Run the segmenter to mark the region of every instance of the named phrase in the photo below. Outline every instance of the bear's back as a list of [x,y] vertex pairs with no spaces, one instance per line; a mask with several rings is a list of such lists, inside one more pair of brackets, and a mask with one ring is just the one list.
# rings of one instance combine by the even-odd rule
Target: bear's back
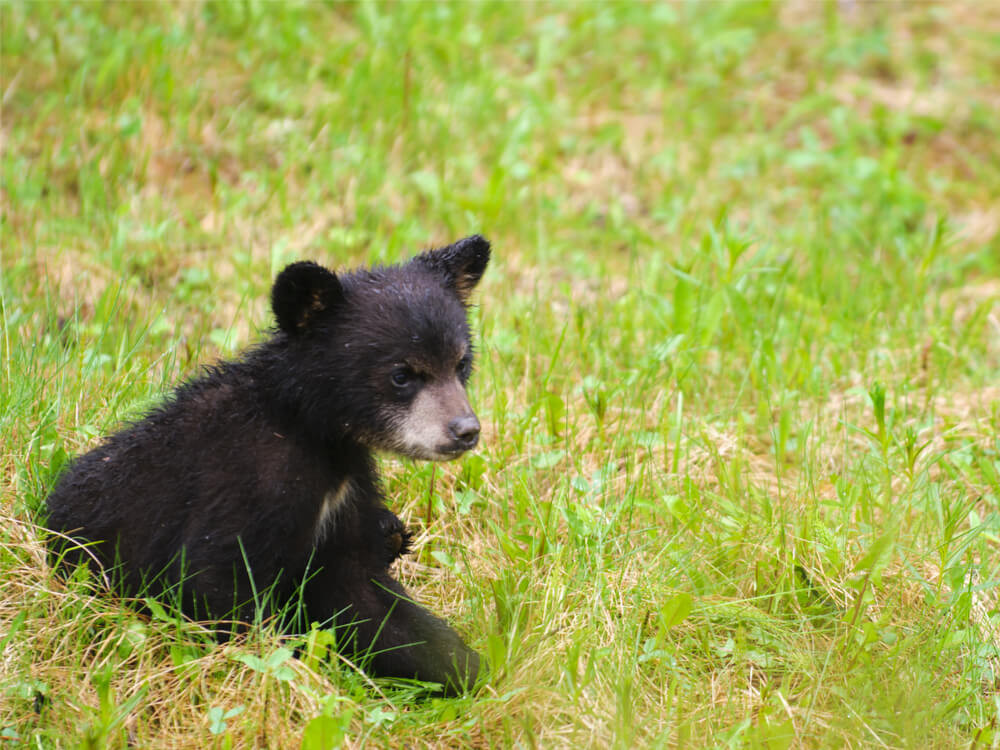
[[[235,561],[249,561],[255,576],[266,584],[280,572],[304,566],[315,540],[325,497],[344,482],[335,462],[325,460],[318,448],[273,413],[239,365],[215,368],[179,388],[164,404],[72,463],[48,499],[49,528],[83,542],[100,543],[90,548],[105,569],[119,562],[134,575],[126,587],[137,589],[140,575],[147,578],[169,568],[178,578],[182,564],[208,581],[218,578],[232,588]],[[71,563],[87,559],[88,553],[77,551],[68,556]]]

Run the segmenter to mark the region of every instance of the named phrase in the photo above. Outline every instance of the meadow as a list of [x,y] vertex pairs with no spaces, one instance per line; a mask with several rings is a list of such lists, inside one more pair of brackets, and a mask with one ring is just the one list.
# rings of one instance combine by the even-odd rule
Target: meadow
[[[133,747],[946,748],[1000,747],[1000,6],[992,3],[730,2],[540,4],[322,3],[34,3],[0,3],[0,210],[0,748]],[[479,356],[470,394],[485,429],[479,450],[451,464],[382,460],[390,506],[414,529],[417,550],[398,571],[418,600],[447,618],[490,663],[489,679],[474,696],[426,699],[414,686],[373,680],[325,650],[324,634],[284,640],[266,624],[223,646],[163,607],[145,615],[86,580],[63,581],[48,568],[41,529],[43,502],[65,462],[156,403],[176,382],[260,339],[273,324],[266,297],[275,272],[296,258],[340,268],[392,262],[474,232],[488,236],[495,251],[472,310]]]

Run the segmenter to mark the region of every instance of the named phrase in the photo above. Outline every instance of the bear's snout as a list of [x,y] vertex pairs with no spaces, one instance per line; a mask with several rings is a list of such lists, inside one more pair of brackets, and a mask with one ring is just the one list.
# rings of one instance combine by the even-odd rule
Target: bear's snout
[[443,381],[433,382],[425,386],[403,412],[397,422],[395,448],[398,452],[413,458],[441,461],[454,459],[477,445],[481,430],[481,425],[470,405],[464,387],[457,378]]
[[475,415],[470,415],[459,417],[452,420],[449,424],[449,432],[456,444],[464,450],[469,450],[473,448],[477,445],[481,429],[480,424]]

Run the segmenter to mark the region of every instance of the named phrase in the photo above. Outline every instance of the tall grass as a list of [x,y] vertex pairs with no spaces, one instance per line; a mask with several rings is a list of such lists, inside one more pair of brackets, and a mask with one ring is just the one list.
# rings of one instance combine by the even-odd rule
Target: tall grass
[[[1000,14],[989,3],[379,4],[258,3],[5,3],[0,6],[2,145],[0,320],[0,745],[40,747],[395,747],[997,747],[1000,512]],[[39,512],[60,468],[204,364],[235,353],[271,325],[265,297],[275,271],[291,259],[312,258],[337,268],[392,261],[474,231],[488,235],[496,250],[473,312],[481,349],[471,394],[485,427],[481,450],[452,465],[383,462],[391,505],[416,530],[418,551],[399,571],[420,600],[447,617],[492,664],[488,686],[469,698],[420,700],[413,689],[372,681],[325,649],[324,639],[289,644],[265,626],[224,647],[162,610],[143,616],[90,581],[57,579],[45,559]]]

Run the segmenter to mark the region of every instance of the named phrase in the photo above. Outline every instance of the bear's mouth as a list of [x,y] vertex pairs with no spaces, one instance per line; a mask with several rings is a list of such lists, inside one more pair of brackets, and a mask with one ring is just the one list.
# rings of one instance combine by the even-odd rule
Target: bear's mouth
[[455,459],[474,448],[478,440],[471,445],[465,446],[452,446],[439,448],[435,451],[436,455],[432,460],[441,460],[446,461]]
[[440,462],[446,462],[454,460],[471,450],[476,445],[456,445],[452,443],[431,447],[424,445],[417,445],[398,442],[390,443],[380,442],[366,442],[367,447],[374,450],[416,460]]
[[448,445],[439,446],[431,450],[418,450],[409,454],[414,458],[426,460],[444,462],[454,460],[458,458],[476,446],[475,444],[469,445],[464,445],[446,444]]

